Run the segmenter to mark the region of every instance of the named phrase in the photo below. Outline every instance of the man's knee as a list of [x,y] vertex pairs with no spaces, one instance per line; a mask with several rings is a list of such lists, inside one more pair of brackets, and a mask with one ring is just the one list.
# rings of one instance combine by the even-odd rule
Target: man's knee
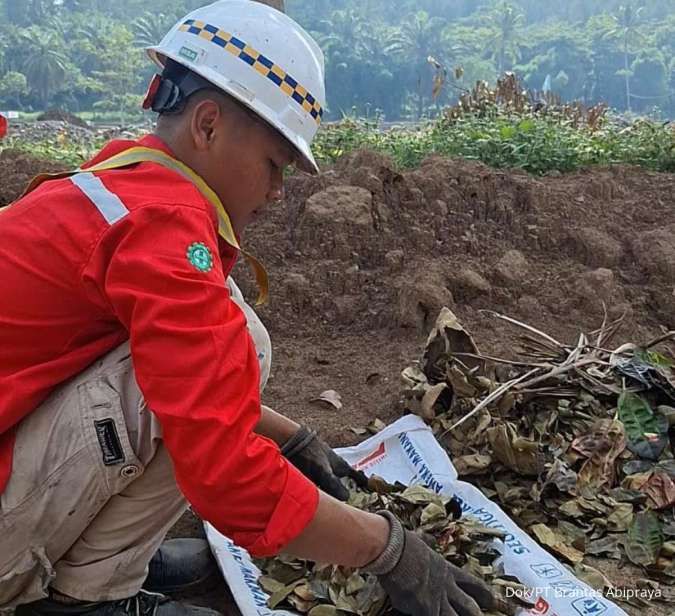
[[[160,541],[167,528],[186,506],[175,480],[172,463],[161,441],[161,431],[155,417],[146,408],[135,380],[127,346],[122,345],[56,391],[19,425],[10,480],[0,499],[0,531],[3,537],[3,548],[0,552],[0,606],[19,600],[23,602],[40,598],[54,575],[54,566],[88,532],[104,537],[112,553],[138,543],[138,537],[125,537],[116,514],[106,510],[124,508],[124,524],[133,523],[135,518],[146,535],[156,534],[155,543]],[[110,506],[115,497],[123,493],[115,508]]]

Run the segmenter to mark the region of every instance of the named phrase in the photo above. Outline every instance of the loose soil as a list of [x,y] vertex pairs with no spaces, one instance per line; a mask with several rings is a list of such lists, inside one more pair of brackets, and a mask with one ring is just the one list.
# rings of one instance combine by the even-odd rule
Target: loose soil
[[88,123],[77,116],[61,109],[50,109],[43,113],[37,117],[37,122],[54,121],[65,122],[72,125],[87,128],[89,127]]
[[7,205],[22,194],[33,177],[42,173],[54,173],[65,170],[62,164],[46,161],[33,158],[20,151],[12,149],[6,149],[0,152],[0,207]]
[[[274,357],[272,374],[263,398],[269,406],[317,429],[332,445],[352,444],[360,439],[349,427],[362,427],[377,417],[388,423],[400,416],[399,373],[421,353],[429,329],[442,306],[449,306],[474,336],[483,353],[513,358],[516,332],[482,311],[495,310],[531,324],[560,340],[575,341],[581,331],[589,332],[600,326],[606,309],[609,318],[625,317],[619,341],[646,341],[675,326],[675,176],[628,166],[589,169],[576,173],[535,178],[517,170],[495,170],[473,161],[431,158],[414,171],[399,172],[386,157],[364,151],[346,157],[317,177],[295,176],[288,178],[286,199],[268,211],[245,238],[246,247],[266,263],[272,280],[271,303],[259,311],[272,336]],[[15,197],[32,174],[56,168],[7,151],[0,156],[0,207]],[[613,562],[606,572],[616,583],[629,585],[644,574],[632,567],[616,568]],[[327,388],[339,391],[345,407],[340,411],[309,401]],[[238,265],[234,275],[247,296],[253,298],[255,289],[245,265]],[[191,598],[223,610],[223,588]],[[623,606],[631,614],[666,616],[671,610],[656,604],[646,610]],[[199,523],[187,515],[173,533],[199,533]]]

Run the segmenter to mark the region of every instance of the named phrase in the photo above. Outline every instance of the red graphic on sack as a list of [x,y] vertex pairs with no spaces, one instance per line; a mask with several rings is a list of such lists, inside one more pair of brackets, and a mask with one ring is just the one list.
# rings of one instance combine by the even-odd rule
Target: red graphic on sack
[[539,597],[536,602],[534,606],[530,611],[533,614],[547,614],[549,610],[550,606],[549,604],[543,597]]
[[353,467],[359,470],[379,460],[386,455],[385,445],[383,441],[375,451],[356,463]]

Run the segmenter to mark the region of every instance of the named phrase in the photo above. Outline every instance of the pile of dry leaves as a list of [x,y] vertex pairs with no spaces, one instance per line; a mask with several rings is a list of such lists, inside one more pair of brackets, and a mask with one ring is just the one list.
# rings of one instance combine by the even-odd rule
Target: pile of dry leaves
[[[586,554],[630,562],[644,568],[652,588],[675,581],[675,466],[671,426],[675,424],[675,360],[654,350],[662,343],[675,339],[675,331],[644,345],[626,344],[613,349],[611,343],[622,321],[604,322],[599,331],[580,335],[577,343],[569,346],[524,323],[493,313],[495,317],[523,329],[518,361],[483,355],[450,310],[442,309],[420,362],[403,370],[406,410],[425,418],[448,453],[461,477],[467,478],[501,506],[523,528],[596,590],[617,591],[602,573],[583,564]],[[366,493],[351,485],[351,505],[370,511],[387,509],[395,513],[408,529],[431,535],[443,556],[491,583],[499,600],[499,614],[512,614],[518,606],[509,597],[524,595],[505,589],[518,587],[518,581],[506,578],[499,566],[494,541],[501,533],[460,517],[460,506],[453,500],[448,502],[423,486],[391,486],[373,477]],[[314,616],[395,614],[375,578],[345,568],[314,565],[305,561],[280,558],[258,562],[263,574],[260,583],[271,595],[269,606],[287,608]],[[632,599],[633,605],[644,606],[642,599]]]
[[[675,464],[671,425],[675,424],[675,359],[655,350],[660,344],[675,339],[675,331],[641,346],[628,343],[613,349],[611,343],[622,322],[607,323],[590,335],[581,334],[576,344],[567,345],[525,324],[493,312],[493,316],[523,329],[519,362],[482,355],[469,335],[449,310],[443,309],[431,334],[422,361],[402,372],[406,387],[406,407],[429,422],[462,477],[468,477],[546,548],[584,577],[583,559],[587,554],[630,562],[644,568],[649,578],[668,584],[675,583]],[[609,589],[609,581],[595,579],[595,584]]]
[[[461,509],[457,501],[444,499],[423,486],[391,486],[378,477],[370,477],[369,491],[359,490],[350,480],[346,480],[350,491],[350,504],[364,510],[375,512],[386,509],[394,513],[408,529],[423,533],[427,540],[450,561],[491,583],[497,600],[497,610],[494,615],[514,614],[518,606],[526,605],[506,596],[524,596],[524,588],[518,583],[503,576],[495,562],[500,555],[494,546],[494,538],[502,538],[502,533],[467,519],[460,519]],[[272,608],[287,608],[314,616],[337,616],[343,614],[370,616],[395,614],[376,578],[348,568],[318,565],[302,560],[281,557],[257,562],[264,575],[258,581],[271,596],[268,605]],[[515,592],[506,592],[509,587]]]

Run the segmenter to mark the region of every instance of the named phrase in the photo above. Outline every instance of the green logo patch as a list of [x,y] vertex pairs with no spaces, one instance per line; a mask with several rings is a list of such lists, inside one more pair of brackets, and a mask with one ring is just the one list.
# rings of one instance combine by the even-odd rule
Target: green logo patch
[[179,55],[184,58],[192,62],[197,60],[199,53],[187,47],[183,46],[179,51]]
[[199,271],[205,273],[210,272],[213,267],[213,258],[210,249],[203,242],[195,242],[190,245],[187,250],[187,258],[191,265],[192,265]]

